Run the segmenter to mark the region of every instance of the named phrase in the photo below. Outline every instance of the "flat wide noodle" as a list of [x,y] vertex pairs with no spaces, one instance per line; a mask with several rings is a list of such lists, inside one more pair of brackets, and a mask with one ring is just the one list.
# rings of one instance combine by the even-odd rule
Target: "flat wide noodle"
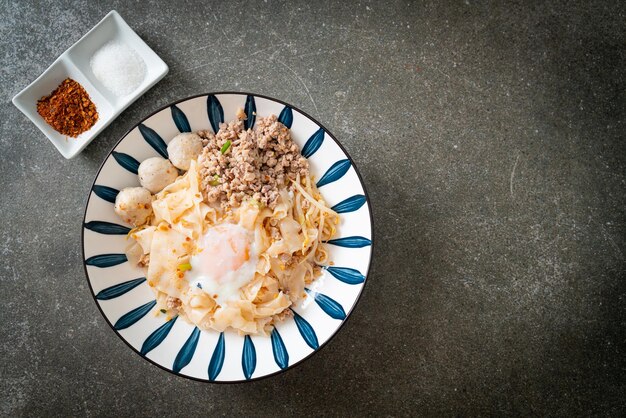
[[168,228],[166,223],[162,222],[154,232],[151,246],[150,259],[147,276],[148,283],[157,290],[165,293],[173,297],[180,298],[184,291],[188,286],[186,281],[177,275],[180,259],[188,255],[190,247],[186,240],[184,235],[172,228]]
[[[184,319],[202,328],[220,331],[231,328],[245,334],[269,334],[274,321],[283,316],[289,307],[305,298],[305,286],[321,274],[317,265],[327,263],[328,255],[322,243],[334,235],[339,216],[326,206],[314,185],[308,178],[300,184],[299,178],[291,189],[281,188],[274,210],[261,206],[254,200],[244,201],[239,208],[223,213],[205,203],[201,195],[196,161],[192,161],[189,171],[156,195],[152,204],[154,215],[149,225],[132,233],[133,242],[128,249],[134,263],[149,256],[146,278],[156,293],[158,308],[176,311]],[[236,223],[243,228],[254,233],[254,246],[258,259],[253,279],[239,289],[239,299],[229,300],[221,307],[212,295],[195,286],[190,286],[184,275],[191,256],[199,252],[196,243],[208,229],[225,222]]]

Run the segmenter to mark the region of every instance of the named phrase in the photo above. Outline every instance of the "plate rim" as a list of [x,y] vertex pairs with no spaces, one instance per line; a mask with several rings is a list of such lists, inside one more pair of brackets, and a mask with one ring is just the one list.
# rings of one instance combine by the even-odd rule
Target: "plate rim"
[[[284,101],[262,94],[239,91],[218,91],[196,94],[172,101],[164,105],[142,118],[122,135],[111,148],[100,165],[92,181],[84,207],[83,218],[81,224],[81,238],[82,262],[86,279],[92,298],[100,313],[112,331],[134,352],[141,358],[163,370],[176,376],[200,382],[214,384],[237,384],[258,381],[284,373],[300,365],[324,348],[339,332],[345,325],[361,298],[367,284],[374,254],[375,243],[374,230],[374,219],[372,207],[368,192],[362,177],[353,159],[344,147],[330,131],[316,119],[299,108]],[[93,188],[105,164],[109,159],[116,148],[127,136],[143,122],[160,112],[176,104],[200,97],[212,95],[228,95],[252,96],[262,98],[276,102],[295,110],[308,118],[324,130],[337,145],[349,160],[361,184],[369,209],[371,249],[365,274],[366,278],[353,304],[342,321],[332,334],[316,349],[301,359],[285,368],[272,373],[248,379],[223,381],[203,379],[176,372],[143,355],[128,342],[114,327],[105,314],[97,300],[96,295],[91,285],[85,257],[85,224],[87,212],[92,195]]]

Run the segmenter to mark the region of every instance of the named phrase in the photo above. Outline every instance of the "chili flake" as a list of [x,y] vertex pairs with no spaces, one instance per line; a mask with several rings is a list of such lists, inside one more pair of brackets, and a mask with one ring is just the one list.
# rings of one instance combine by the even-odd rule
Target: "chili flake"
[[89,95],[83,87],[73,79],[67,78],[48,96],[42,97],[37,104],[37,111],[47,123],[60,133],[71,137],[75,137],[88,130],[98,121],[98,115],[95,104],[91,100]]

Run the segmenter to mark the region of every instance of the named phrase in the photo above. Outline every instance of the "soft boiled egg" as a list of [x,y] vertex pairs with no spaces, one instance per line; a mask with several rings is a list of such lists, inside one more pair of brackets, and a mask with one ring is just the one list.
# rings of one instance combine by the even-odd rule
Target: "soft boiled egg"
[[237,224],[224,223],[210,228],[197,242],[199,252],[190,258],[191,270],[185,275],[190,285],[201,289],[216,300],[219,305],[223,306],[230,300],[240,299],[239,288],[253,280],[258,260],[258,255],[254,241],[254,234],[250,231]]

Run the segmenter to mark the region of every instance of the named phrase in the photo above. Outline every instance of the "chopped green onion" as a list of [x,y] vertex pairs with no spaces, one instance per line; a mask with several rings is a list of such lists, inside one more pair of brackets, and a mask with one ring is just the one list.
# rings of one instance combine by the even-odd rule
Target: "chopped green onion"
[[160,309],[160,312],[164,314],[168,312],[167,311],[166,309]]
[[214,178],[208,183],[212,186],[217,186],[221,183],[219,183],[220,176],[216,174],[212,177]]
[[221,154],[225,154],[227,152],[231,145],[231,141],[229,140],[227,140],[221,148],[220,150]]
[[191,270],[192,267],[190,263],[183,263],[185,264],[181,264],[178,266],[178,270],[181,271]]

